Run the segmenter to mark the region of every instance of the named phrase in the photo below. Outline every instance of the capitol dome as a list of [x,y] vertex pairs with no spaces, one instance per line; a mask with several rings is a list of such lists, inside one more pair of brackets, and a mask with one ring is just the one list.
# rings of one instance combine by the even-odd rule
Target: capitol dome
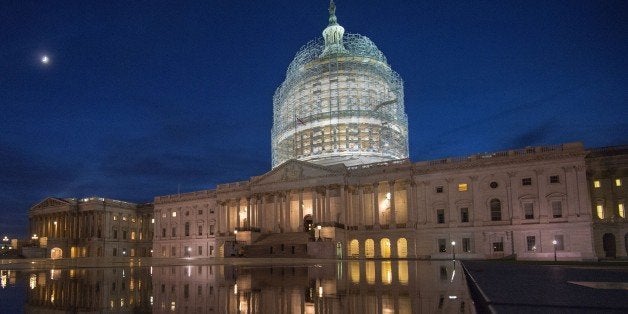
[[369,38],[356,34],[344,34],[344,28],[338,24],[335,14],[335,4],[331,0],[329,23],[322,36],[309,42],[301,48],[288,67],[285,80],[277,89],[273,97],[272,160],[273,168],[291,159],[296,159],[326,165],[343,163],[347,166],[408,158],[408,138],[407,117],[404,110],[403,83],[398,74],[391,69],[384,55]]

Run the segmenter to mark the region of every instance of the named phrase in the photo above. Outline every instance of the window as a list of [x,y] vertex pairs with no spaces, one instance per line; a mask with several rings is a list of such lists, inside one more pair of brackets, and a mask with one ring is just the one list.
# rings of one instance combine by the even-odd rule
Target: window
[[152,225],[153,224],[155,223],[155,219],[153,217],[151,220]]
[[112,256],[117,256],[117,248],[113,248],[112,251]]
[[203,248],[202,246],[198,246],[198,255],[202,255],[203,253]]
[[202,215],[203,214],[203,210],[198,210],[198,215]]
[[210,213],[214,213],[214,208],[211,208],[210,211]]
[[172,227],[171,237],[172,235],[172,237],[176,237],[176,227]]
[[552,201],[551,204],[552,208],[553,218],[561,218],[562,216],[562,202],[560,201]]
[[125,230],[123,230],[122,236],[123,240],[126,240],[127,236],[127,231]]
[[621,187],[622,185],[622,180],[618,178],[619,179],[615,179],[615,184],[617,187]]
[[122,219],[123,221],[127,221],[127,217],[125,216],[123,216]]
[[201,236],[203,235],[203,227],[202,225],[198,225],[198,235]]
[[593,182],[594,188],[600,188],[601,186],[601,182],[598,180],[596,180]]
[[177,247],[173,246],[171,248],[171,256],[176,256],[176,248]]
[[136,235],[135,231],[132,231],[131,234],[131,240],[135,240],[136,236]]
[[490,188],[494,189],[498,187],[498,183],[494,181],[489,184]]
[[563,251],[564,249],[564,236],[562,235],[555,235],[554,238],[555,241],[556,239],[556,250],[559,251]]
[[536,243],[535,236],[527,236],[526,239],[527,247],[527,251],[535,251],[536,249]]
[[494,242],[493,245],[493,252],[502,252],[504,251],[503,246],[503,241],[501,242]]
[[524,210],[525,219],[534,219],[534,208],[533,203],[525,203],[523,204]]
[[469,212],[467,207],[465,207],[460,209],[461,217],[461,222],[464,223],[469,222]]
[[442,224],[445,223],[445,218],[444,209],[438,209],[437,212],[437,222],[438,224]]
[[597,215],[599,219],[603,219],[605,218],[604,211],[604,206],[602,204],[598,204],[597,203],[596,208]]
[[490,201],[491,221],[500,221],[502,220],[501,209],[501,201],[498,199],[493,199]]
[[210,235],[214,235],[214,225],[210,225],[210,227],[209,231]]
[[116,239],[117,239],[118,235],[117,229],[114,229],[113,232],[113,238]]
[[212,244],[210,247],[210,249],[209,254],[212,255],[213,255],[214,248]]
[[177,212],[175,211],[174,210],[171,214],[172,217],[177,217]]
[[522,185],[525,186],[531,186],[532,184],[532,180],[529,176],[528,178],[522,178]]
[[440,280],[443,281],[447,281],[448,279],[448,274],[447,267],[445,266],[440,266]]
[[117,221],[117,217],[115,214],[113,217],[114,222],[115,221]]
[[447,252],[446,247],[446,239],[438,239],[438,246],[439,252],[443,253]]
[[166,228],[162,228],[162,238],[165,238],[166,236]]
[[132,218],[131,221],[132,223],[136,223],[136,219],[134,218]]
[[618,213],[621,218],[625,218],[625,214],[624,205],[623,203],[618,203]]
[[466,183],[459,183],[458,186],[458,191],[463,192],[468,190],[468,184]]
[[167,215],[164,211],[162,214],[162,218],[166,218]]
[[190,232],[190,223],[188,222],[186,222],[184,226],[184,232],[185,236],[189,236]]
[[560,179],[558,175],[553,175],[549,177],[550,184],[551,183],[560,183]]
[[471,252],[471,239],[469,238],[462,238],[462,251],[465,252]]
[[189,216],[189,211],[185,211],[185,216]]
[[435,189],[436,193],[443,193],[443,186],[437,186]]

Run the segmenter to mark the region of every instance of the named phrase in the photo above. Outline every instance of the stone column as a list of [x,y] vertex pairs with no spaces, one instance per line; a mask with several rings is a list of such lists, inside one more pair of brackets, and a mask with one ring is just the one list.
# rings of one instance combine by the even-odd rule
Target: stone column
[[278,214],[278,209],[279,211],[278,204],[278,195],[279,194],[275,193],[272,195],[273,199],[273,208],[271,216],[272,220],[271,221],[272,224],[271,229],[274,233],[276,226],[277,228]]
[[246,199],[246,211],[247,219],[246,223],[244,227],[246,228],[250,228],[251,226],[251,196],[248,196]]
[[241,228],[241,222],[240,213],[241,207],[240,198],[237,198],[236,203],[236,228]]
[[345,226],[348,225],[349,208],[347,205],[347,200],[345,192],[345,187],[344,185],[340,185],[339,189],[340,197],[340,207],[337,211],[342,214],[342,216],[341,214],[342,219],[338,219],[339,224],[340,223],[342,222]]
[[266,202],[266,195],[262,194],[260,198],[260,207],[258,211],[259,217],[259,221],[258,226],[261,228],[265,228],[265,220],[266,214],[265,210]]
[[226,220],[226,229],[227,233],[225,234],[229,235],[233,230],[231,229],[231,225],[230,208],[228,200],[227,202],[225,202]]
[[304,231],[303,228],[303,215],[304,217],[303,208],[303,189],[299,189],[298,193],[298,204],[299,218],[299,222],[298,227],[299,231]]
[[[364,206],[364,190],[363,186],[358,186],[358,206],[357,210],[358,224],[358,229],[360,230],[364,230],[365,211]],[[365,245],[360,245],[363,246]]]
[[415,195],[416,193],[416,184],[413,179],[410,179],[409,183],[406,188],[407,200],[407,210],[408,224],[406,227],[410,228],[414,228],[417,222],[416,207],[415,203],[416,203]]
[[376,229],[380,229],[379,215],[379,211],[378,190],[378,183],[373,183],[373,228]]
[[325,210],[323,215],[324,219],[325,222],[329,222],[333,220],[330,216],[331,216],[331,196],[330,198],[331,191],[330,186],[326,186],[325,189]]
[[317,224],[319,221],[318,207],[319,205],[318,198],[318,194],[316,189],[315,187],[312,191],[312,214],[313,224]]
[[285,204],[285,213],[284,211],[285,217],[285,221],[286,229],[288,232],[292,232],[291,212],[291,208],[292,194],[290,190],[289,189],[286,193]]
[[395,182],[396,181],[392,180],[387,184],[389,185],[390,201],[390,215],[389,228],[394,229],[396,228],[397,221],[396,217],[395,196]]

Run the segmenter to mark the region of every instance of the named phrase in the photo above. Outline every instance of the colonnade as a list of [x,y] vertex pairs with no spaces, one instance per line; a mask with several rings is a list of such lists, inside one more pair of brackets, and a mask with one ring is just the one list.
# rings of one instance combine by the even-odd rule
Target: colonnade
[[417,215],[411,210],[416,202],[416,185],[412,182],[392,180],[365,185],[345,185],[337,184],[264,193],[255,193],[227,198],[218,197],[217,230],[219,234],[228,235],[237,230],[258,230],[262,232],[288,232],[307,231],[304,223],[306,219],[315,225],[334,226],[356,230],[404,228],[417,221]]

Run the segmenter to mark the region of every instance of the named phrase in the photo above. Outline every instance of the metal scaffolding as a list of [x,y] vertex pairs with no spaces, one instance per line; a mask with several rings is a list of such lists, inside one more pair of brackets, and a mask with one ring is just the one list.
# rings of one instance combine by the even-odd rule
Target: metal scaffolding
[[278,87],[273,98],[274,112],[272,134],[272,162],[275,167],[293,158],[325,165],[343,163],[348,166],[404,158],[408,158],[408,140],[407,117],[404,110],[403,84],[399,75],[390,68],[384,55],[369,38],[358,34],[344,34],[344,30],[337,22],[333,14],[323,36],[309,42],[300,49],[287,69],[285,81]]

